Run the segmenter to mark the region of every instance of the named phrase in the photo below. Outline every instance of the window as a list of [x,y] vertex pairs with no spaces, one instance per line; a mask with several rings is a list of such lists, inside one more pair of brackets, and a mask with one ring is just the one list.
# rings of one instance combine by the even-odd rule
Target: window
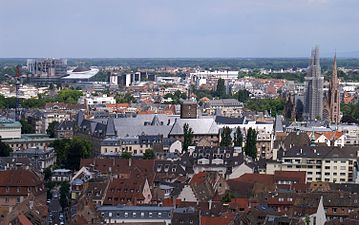
[[16,200],[17,203],[20,203],[20,197],[17,197]]
[[344,166],[340,166],[340,170],[346,170],[346,167]]
[[330,166],[325,166],[325,169],[328,170],[330,169]]

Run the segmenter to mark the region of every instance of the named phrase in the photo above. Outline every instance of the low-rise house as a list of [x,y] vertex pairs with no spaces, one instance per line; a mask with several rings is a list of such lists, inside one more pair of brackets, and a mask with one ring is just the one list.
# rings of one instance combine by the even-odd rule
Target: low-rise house
[[61,110],[36,110],[33,114],[28,117],[28,120],[31,125],[34,129],[36,134],[42,134],[46,133],[49,126],[52,122],[60,122],[71,119],[71,114]]
[[215,195],[223,196],[228,189],[228,186],[226,182],[223,177],[216,172],[200,172],[202,173],[195,174],[190,181],[189,184],[185,185],[178,197],[181,201],[186,202],[207,202],[212,200]]
[[0,218],[4,218],[14,207],[20,204],[26,200],[30,195],[41,198],[46,198],[46,191],[44,186],[43,177],[35,172],[34,171],[21,168],[17,169],[13,169],[4,171],[0,171]]
[[142,177],[131,177],[129,178],[121,178],[113,179],[110,183],[106,193],[103,205],[111,205],[115,206],[121,204],[139,205],[144,204],[149,204],[152,199],[152,195],[149,184],[147,179]]
[[32,166],[31,161],[29,158],[22,158],[4,157],[0,157],[0,170],[6,170],[20,168],[20,167],[23,168],[28,169]]
[[55,137],[61,139],[70,139],[73,137],[74,133],[75,121],[65,120],[58,124],[55,129]]
[[172,214],[171,225],[181,225],[185,224],[194,225],[199,225],[203,223],[200,223],[200,217],[199,212],[195,209],[190,207],[188,208],[178,208],[174,209]]
[[143,156],[143,155],[147,149],[152,149],[155,144],[163,143],[163,136],[161,135],[139,135],[141,136],[131,137],[125,137],[121,138],[115,137],[104,139],[101,144],[101,154],[105,155],[108,154],[123,154],[121,153],[126,152],[130,153],[135,156]]
[[218,100],[211,100],[207,103],[204,106],[204,112],[208,114],[209,115],[218,115],[218,114],[229,117],[237,117],[241,116],[241,113],[244,106],[243,103],[235,99],[222,99]]
[[233,179],[241,176],[246,173],[254,173],[253,165],[247,157],[245,157],[240,147],[198,147],[190,146],[188,152],[188,159],[193,165],[194,174],[205,171],[216,171],[226,178]]
[[173,125],[170,131],[169,136],[181,141],[182,143],[184,140],[184,125],[187,124],[192,129],[193,133],[193,144],[197,146],[219,146],[219,128],[215,121],[212,117],[204,117],[202,118],[189,118],[191,119],[178,118]]
[[31,162],[34,167],[40,170],[42,170],[51,166],[55,164],[56,160],[56,154],[54,148],[50,147],[41,147],[43,148],[37,147],[33,147],[25,150],[10,152],[10,156],[14,158],[27,158],[31,159]]
[[68,169],[57,169],[53,171],[52,170],[51,180],[55,182],[67,182],[71,181],[72,177],[72,171]]

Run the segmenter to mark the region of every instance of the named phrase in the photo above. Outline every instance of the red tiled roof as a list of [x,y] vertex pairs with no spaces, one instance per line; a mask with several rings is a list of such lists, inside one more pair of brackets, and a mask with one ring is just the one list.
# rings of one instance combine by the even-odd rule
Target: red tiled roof
[[323,133],[325,137],[329,140],[334,140],[332,139],[336,140],[340,138],[343,134],[344,133],[337,131],[333,131],[335,132],[325,132]]
[[229,204],[229,207],[232,209],[244,209],[245,211],[247,210],[249,206],[249,202],[248,198],[233,198]]
[[33,223],[31,223],[31,222],[25,215],[21,214],[18,216],[19,223],[22,225],[33,225]]
[[190,183],[193,184],[200,184],[204,182],[206,178],[207,174],[206,172],[201,172],[199,173],[194,175],[191,180]]
[[304,184],[306,180],[306,172],[302,171],[275,171],[274,176],[274,181],[277,182],[282,180],[283,181],[294,181],[297,183],[299,183]]
[[220,217],[218,216],[214,217],[210,216],[202,216],[201,219],[201,225],[226,225],[230,224],[233,220],[234,219],[234,215],[232,214],[221,215]]
[[274,184],[274,175],[262,174],[245,174],[240,177],[234,180],[237,180],[241,182],[254,184],[255,183],[260,183],[269,185]]

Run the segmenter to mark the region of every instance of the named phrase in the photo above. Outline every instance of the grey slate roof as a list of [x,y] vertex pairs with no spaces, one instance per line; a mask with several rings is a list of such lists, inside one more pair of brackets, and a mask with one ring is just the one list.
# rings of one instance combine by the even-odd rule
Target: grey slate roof
[[184,124],[188,124],[190,128],[192,128],[194,135],[205,134],[205,135],[218,134],[219,132],[219,128],[216,123],[214,119],[211,117],[207,118],[187,119],[177,119],[171,131],[170,130],[170,135],[183,135],[184,132],[183,129]]
[[281,155],[278,156],[278,158],[287,157],[291,157],[296,158],[300,157],[317,158],[321,159],[322,158],[349,158],[354,159],[358,158],[358,148],[353,146],[335,147],[337,146],[302,146],[298,147],[294,147],[286,151],[284,156],[282,155],[283,153],[281,152]]

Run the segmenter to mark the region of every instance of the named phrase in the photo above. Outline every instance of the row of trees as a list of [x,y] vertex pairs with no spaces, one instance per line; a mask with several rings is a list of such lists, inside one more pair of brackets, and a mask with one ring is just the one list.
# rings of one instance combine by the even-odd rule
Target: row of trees
[[283,112],[285,104],[285,100],[282,98],[269,98],[265,99],[252,99],[246,102],[245,107],[253,111],[270,111],[273,116],[280,114]]
[[[241,131],[240,127],[237,127],[235,132],[234,133],[233,137],[234,137],[232,142],[232,129],[228,127],[224,127],[221,134],[221,139],[220,146],[224,146],[228,147],[233,145],[242,147],[243,145],[243,135]],[[245,146],[244,145],[244,150],[246,154],[256,160],[257,154],[256,142],[257,138],[257,133],[255,129],[249,128],[247,132]]]
[[[62,102],[67,103],[76,104],[79,98],[83,94],[82,91],[78,90],[69,89],[65,89],[60,91],[56,97],[45,97],[41,95],[39,95],[37,99],[20,99],[20,103],[22,107],[27,108],[38,108],[43,107],[46,103],[53,102]],[[9,108],[15,108],[16,106],[16,99],[15,97],[5,98],[4,96],[0,95],[0,109]]]
[[[221,139],[220,146],[230,147],[231,146],[238,146],[242,147],[243,145],[243,138],[244,140],[243,134],[240,128],[241,127],[237,127],[232,139],[232,129],[228,127],[224,127],[221,134]],[[244,145],[244,150],[246,154],[256,160],[257,154],[256,142],[257,138],[257,133],[255,129],[249,128],[247,132],[245,146]],[[193,131],[191,127],[189,127],[189,124],[185,123],[183,127],[184,135],[184,139],[182,149],[183,147],[183,151],[187,151],[189,146],[193,145],[193,139],[194,135]]]

